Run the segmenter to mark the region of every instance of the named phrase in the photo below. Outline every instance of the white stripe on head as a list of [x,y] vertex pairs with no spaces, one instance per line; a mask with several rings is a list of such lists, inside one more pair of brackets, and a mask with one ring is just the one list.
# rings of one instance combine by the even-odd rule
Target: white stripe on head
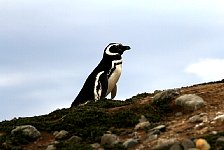
[[[103,75],[104,71],[102,71],[98,73],[95,80],[94,89],[94,99],[96,100],[100,100],[101,95],[102,91],[102,88],[101,83],[99,83],[99,79],[102,73]],[[98,84],[100,84],[100,88],[97,92],[97,88]]]
[[114,44],[109,44],[106,49],[105,52],[107,55],[113,55],[111,56],[116,55],[118,55],[118,53],[114,53],[110,52],[110,48],[115,45],[117,45],[115,46],[119,45],[119,43],[112,43]]

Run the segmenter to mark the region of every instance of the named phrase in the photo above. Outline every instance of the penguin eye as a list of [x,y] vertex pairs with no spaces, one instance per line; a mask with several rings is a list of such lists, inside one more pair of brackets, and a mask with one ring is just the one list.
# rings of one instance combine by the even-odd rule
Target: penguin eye
[[120,44],[116,46],[119,50],[120,49],[122,48],[122,44]]
[[118,47],[122,47],[124,45],[120,44],[119,43]]

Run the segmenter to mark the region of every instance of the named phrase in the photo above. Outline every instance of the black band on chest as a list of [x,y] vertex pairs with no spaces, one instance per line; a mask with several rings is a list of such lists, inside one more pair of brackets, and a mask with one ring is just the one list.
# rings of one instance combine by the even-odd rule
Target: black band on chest
[[113,73],[116,69],[116,66],[122,64],[122,62],[117,62],[119,63],[114,63],[114,67],[109,70],[108,77],[109,78]]

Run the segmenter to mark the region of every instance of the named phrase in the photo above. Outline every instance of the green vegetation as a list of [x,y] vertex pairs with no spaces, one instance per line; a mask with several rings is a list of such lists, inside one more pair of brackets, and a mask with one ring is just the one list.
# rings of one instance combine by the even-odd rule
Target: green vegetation
[[126,99],[126,101],[131,103],[142,99],[153,94],[148,93],[144,92],[146,93],[142,93],[138,94],[137,95],[132,97],[133,98]]
[[[116,101],[108,99],[102,100],[95,102],[91,102],[83,106],[80,106],[73,108],[57,110],[47,115],[23,118],[14,119],[10,121],[4,121],[0,123],[0,131],[7,134],[4,136],[0,136],[0,150],[2,147],[3,142],[10,143],[12,150],[14,146],[21,146],[27,143],[23,138],[19,138],[11,136],[11,130],[20,125],[31,125],[35,127],[40,131],[44,131],[49,133],[53,133],[54,131],[67,130],[71,136],[74,135],[81,137],[83,140],[80,142],[69,142],[65,139],[61,140],[59,144],[57,144],[57,148],[62,149],[91,149],[90,144],[97,142],[100,143],[101,137],[105,132],[109,130],[113,132],[117,132],[125,128],[130,128],[135,126],[139,121],[140,116],[143,115],[151,122],[156,122],[161,121],[162,115],[160,112],[149,104],[135,106],[134,103],[139,100],[148,96],[150,94],[144,93],[133,97],[125,101]],[[123,107],[128,106],[125,108],[119,109],[115,111],[109,111],[109,109],[122,106]],[[117,145],[112,148],[121,149],[123,145]],[[105,149],[111,149],[111,146],[105,146]]]
[[57,147],[55,148],[62,150],[92,150],[93,148],[88,144],[84,143],[70,142],[61,142],[55,146]]

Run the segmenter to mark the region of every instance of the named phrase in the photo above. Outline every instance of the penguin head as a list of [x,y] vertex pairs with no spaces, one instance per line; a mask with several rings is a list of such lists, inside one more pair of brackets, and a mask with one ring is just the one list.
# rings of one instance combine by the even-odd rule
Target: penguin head
[[110,43],[105,49],[104,53],[107,55],[113,55],[111,56],[116,55],[122,55],[124,51],[129,50],[130,50],[130,47],[129,46],[125,46],[119,43]]

